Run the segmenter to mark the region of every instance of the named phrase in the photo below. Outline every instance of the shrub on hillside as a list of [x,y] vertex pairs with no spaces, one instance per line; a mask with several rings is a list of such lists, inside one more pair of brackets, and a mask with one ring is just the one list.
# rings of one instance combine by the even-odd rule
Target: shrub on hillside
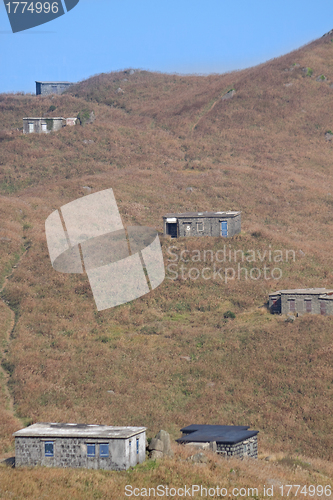
[[95,116],[93,111],[90,112],[87,108],[85,108],[78,113],[77,117],[80,124],[80,125],[84,126],[85,124],[92,123],[94,120]]

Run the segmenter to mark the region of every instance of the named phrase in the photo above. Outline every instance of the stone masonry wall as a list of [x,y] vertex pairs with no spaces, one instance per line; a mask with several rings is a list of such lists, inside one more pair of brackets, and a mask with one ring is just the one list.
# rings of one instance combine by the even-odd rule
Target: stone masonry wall
[[73,84],[71,83],[68,84],[64,83],[59,83],[59,84],[55,82],[56,83],[37,83],[36,86],[36,95],[44,95],[57,94],[61,94]]
[[[234,236],[236,234],[240,233],[241,229],[241,216],[239,215],[235,217],[227,217],[223,218],[213,217],[194,217],[190,219],[188,218],[184,219],[180,218],[178,220],[178,233],[180,237],[191,236],[206,236],[221,237],[221,221],[227,221],[228,225],[228,237]],[[203,231],[198,231],[198,224],[203,223]],[[186,229],[190,225],[190,230]]]
[[226,456],[235,456],[241,458],[248,457],[257,459],[258,453],[257,436],[254,437],[238,443],[231,445],[219,443],[217,445],[217,453],[222,454]]
[[[16,466],[33,466],[40,465],[45,466],[102,469],[113,470],[124,470],[128,468],[134,460],[129,453],[129,440],[136,442],[136,438],[139,438],[139,452],[138,457],[135,457],[135,462],[140,464],[145,458],[145,432],[128,439],[108,439],[86,438],[67,438],[15,437],[15,452]],[[54,457],[49,457],[45,456],[44,448],[47,441],[54,443]],[[109,457],[100,457],[99,448],[99,444],[109,443]],[[87,443],[95,444],[95,457],[87,457]]]
[[306,314],[306,301],[311,300],[311,314],[321,314],[321,309],[320,304],[321,300],[324,300],[326,304],[326,314],[332,314],[331,307],[332,309],[331,302],[333,301],[323,299],[319,299],[319,295],[291,294],[293,295],[282,294],[281,299],[281,310],[282,314],[287,314],[293,311],[290,311],[290,299],[295,299],[295,313],[298,313],[299,315]]

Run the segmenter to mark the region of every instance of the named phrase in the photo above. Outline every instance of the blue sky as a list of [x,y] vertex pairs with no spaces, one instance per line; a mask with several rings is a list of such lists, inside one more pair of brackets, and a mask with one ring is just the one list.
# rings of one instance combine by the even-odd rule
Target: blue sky
[[139,68],[154,71],[188,74],[222,73],[255,65],[291,51],[321,36],[333,28],[333,2],[325,0],[279,0],[274,2],[269,0],[240,0],[233,2],[222,0],[153,0],[129,0],[125,1],[97,0],[81,0],[77,6],[61,17],[38,27],[12,34],[4,3],[0,2],[0,92],[35,92],[35,80],[66,80],[75,82],[99,73],[129,68]]

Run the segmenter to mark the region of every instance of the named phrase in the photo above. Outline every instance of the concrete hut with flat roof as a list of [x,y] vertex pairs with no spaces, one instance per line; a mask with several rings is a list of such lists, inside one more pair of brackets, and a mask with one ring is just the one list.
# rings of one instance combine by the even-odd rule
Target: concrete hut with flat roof
[[37,423],[14,433],[15,441],[15,466],[30,466],[65,467],[116,470],[125,470],[145,460],[146,436],[146,427],[114,427],[110,426],[63,423]]
[[23,120],[23,134],[33,133],[37,133],[41,134],[43,133],[48,134],[46,133],[54,132],[59,130],[63,127],[66,122],[63,117],[24,117]]
[[229,456],[257,458],[258,449],[257,440],[257,435],[259,431],[250,431],[248,426],[211,425],[190,425],[181,429],[183,435],[176,442],[199,448],[207,448],[217,452],[219,454]]
[[164,235],[174,238],[180,237],[199,236],[231,237],[241,232],[241,212],[235,211],[200,212],[176,213],[171,213],[163,216],[164,228]]
[[269,294],[269,308],[272,314],[290,314],[300,315],[308,313],[310,314],[333,315],[333,290],[329,290],[324,288],[308,288],[306,289],[300,289],[282,290]]

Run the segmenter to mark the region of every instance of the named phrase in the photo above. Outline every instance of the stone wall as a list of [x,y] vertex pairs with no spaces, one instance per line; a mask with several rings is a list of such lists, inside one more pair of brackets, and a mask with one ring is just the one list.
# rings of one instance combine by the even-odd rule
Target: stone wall
[[[84,468],[114,470],[124,470],[145,460],[145,452],[146,442],[145,431],[128,439],[67,438],[15,437],[15,452],[16,466],[34,466],[38,465],[52,467],[61,467]],[[52,457],[45,456],[45,442],[54,442],[54,453]],[[109,457],[100,457],[100,452],[99,445],[109,443]],[[95,457],[87,457],[87,444],[95,444]],[[139,453],[137,453],[137,438],[139,441]]]
[[326,305],[326,314],[332,314],[333,312],[332,310],[333,302],[332,300],[323,298],[319,298],[319,294],[315,295],[313,294],[309,295],[303,294],[282,294],[281,299],[281,313],[283,314],[294,313],[290,308],[290,301],[295,299],[295,314],[301,315],[307,313],[306,304],[307,302],[311,302],[311,310],[310,314],[321,314],[321,302],[324,302]]
[[57,94],[61,94],[72,85],[74,84],[70,83],[62,83],[52,82],[48,83],[36,82],[36,95],[44,95]]
[[[187,217],[185,218],[177,217],[178,235],[179,237],[196,236],[206,236],[221,237],[221,221],[227,221],[228,227],[228,237],[231,237],[241,232],[241,214],[233,217],[200,217],[201,216],[191,218]],[[164,220],[164,234],[167,235],[166,225],[167,223],[165,218]]]
[[249,457],[257,459],[258,453],[257,436],[248,439],[244,441],[234,444],[229,444],[231,445],[226,444],[218,443],[216,449],[217,453],[227,456],[235,456],[241,458]]

